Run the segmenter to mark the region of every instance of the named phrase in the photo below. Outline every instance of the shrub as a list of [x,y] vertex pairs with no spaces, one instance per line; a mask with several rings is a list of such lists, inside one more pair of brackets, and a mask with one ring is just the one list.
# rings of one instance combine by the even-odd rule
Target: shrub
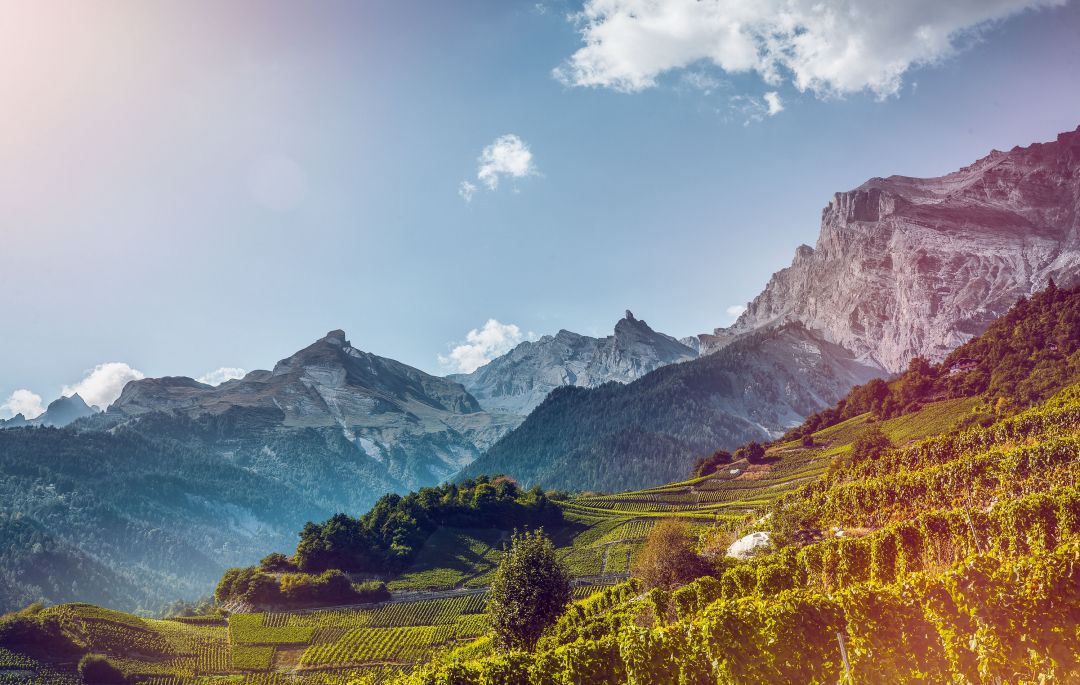
[[695,463],[692,475],[695,477],[702,477],[716,472],[720,466],[730,463],[733,459],[732,453],[722,450],[718,450],[709,456],[699,458]]
[[693,551],[693,544],[686,524],[680,521],[670,519],[661,521],[654,526],[645,542],[632,570],[633,575],[641,579],[646,588],[660,587],[670,590],[709,573],[708,565]]
[[892,442],[879,426],[875,424],[861,433],[852,444],[852,456],[856,462],[879,458],[886,452],[894,447]]
[[736,459],[743,459],[752,464],[763,463],[766,453],[764,446],[754,440],[738,449],[734,455]]
[[268,555],[261,560],[259,566],[260,569],[267,572],[294,572],[298,570],[297,566],[290,558],[280,552],[275,552]]
[[88,685],[115,685],[126,682],[122,672],[117,668],[104,656],[97,654],[85,654],[78,663],[78,671],[84,682]]

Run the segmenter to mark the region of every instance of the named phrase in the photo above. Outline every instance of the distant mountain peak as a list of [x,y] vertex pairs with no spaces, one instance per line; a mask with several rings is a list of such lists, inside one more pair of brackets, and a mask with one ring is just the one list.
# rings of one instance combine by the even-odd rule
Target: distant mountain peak
[[546,335],[535,341],[525,342],[471,373],[453,376],[465,386],[487,410],[525,416],[554,389],[565,386],[594,387],[610,381],[630,382],[661,366],[696,358],[697,351],[672,337],[656,332],[627,309],[624,317],[617,321],[612,335],[601,338],[586,336],[562,329],[554,336]]

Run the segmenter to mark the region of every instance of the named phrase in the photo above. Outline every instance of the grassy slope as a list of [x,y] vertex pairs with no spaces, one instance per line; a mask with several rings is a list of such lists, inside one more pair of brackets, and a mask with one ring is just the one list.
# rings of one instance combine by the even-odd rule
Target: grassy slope
[[[377,683],[436,653],[481,636],[486,628],[482,593],[465,596],[390,604],[380,608],[328,610],[312,612],[236,615],[230,620],[200,624],[149,620],[83,605],[63,605],[45,611],[63,619],[65,630],[90,650],[106,654],[136,681],[167,685],[228,677],[256,685],[267,685],[287,673],[301,677],[301,685],[330,685],[366,677]],[[720,526],[734,531],[745,527],[781,496],[824,473],[833,457],[848,450],[867,417],[859,417],[819,433],[812,449],[792,443],[774,447],[766,464],[752,465],[739,461],[717,474],[639,491],[578,497],[562,504],[567,525],[552,533],[559,554],[576,577],[607,576],[592,582],[612,582],[623,576],[655,520],[667,517],[683,518],[697,528]],[[410,568],[390,583],[393,590],[481,588],[487,584],[505,536],[496,530],[438,529]],[[948,429],[969,412],[974,402],[963,400],[928,405],[921,412],[882,423],[882,428],[900,443]],[[38,672],[42,683],[70,680],[74,664],[69,661],[28,666],[24,657],[0,652],[0,683],[7,662]],[[589,592],[586,586],[575,590],[579,599]]]

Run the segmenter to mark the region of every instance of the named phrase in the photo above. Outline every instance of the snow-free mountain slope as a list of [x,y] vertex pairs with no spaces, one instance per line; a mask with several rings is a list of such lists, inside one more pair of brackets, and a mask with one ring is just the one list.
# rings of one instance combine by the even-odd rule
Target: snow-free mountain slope
[[840,346],[823,341],[800,324],[794,323],[751,335],[714,354],[683,363],[665,366],[627,385],[609,383],[593,389],[562,388],[552,393],[523,423],[462,472],[462,476],[505,473],[528,485],[539,483],[549,487],[611,491],[643,487],[683,477],[695,457],[719,448],[731,449],[750,440],[766,440],[783,428],[801,423],[803,417],[837,401],[852,386],[875,377],[880,371],[859,362]]
[[563,330],[554,335],[547,335],[536,341],[527,341],[471,373],[451,376],[453,380],[461,382],[486,410],[526,416],[555,388],[564,386],[595,387],[610,381],[628,383],[661,366],[694,359],[697,355],[696,351],[676,339],[655,331],[643,320],[636,319],[630,311],[626,311],[625,317],[617,322],[612,335],[602,338],[594,338]]

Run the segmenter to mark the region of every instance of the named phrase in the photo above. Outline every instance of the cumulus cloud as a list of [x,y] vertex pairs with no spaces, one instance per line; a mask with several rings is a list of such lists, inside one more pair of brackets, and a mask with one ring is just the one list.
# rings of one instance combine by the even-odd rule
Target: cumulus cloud
[[586,0],[582,11],[576,15],[584,45],[554,72],[555,77],[569,86],[603,87],[631,93],[656,86],[661,74],[704,64],[732,73],[756,73],[767,83],[775,86],[789,80],[798,90],[822,96],[841,95],[867,90],[882,98],[899,93],[905,73],[912,68],[934,64],[952,55],[987,26],[1025,10],[1064,5],[1067,0],[910,0],[901,3],[876,0]]
[[219,385],[229,380],[238,379],[244,377],[247,373],[244,369],[236,367],[222,367],[201,376],[196,380],[202,383],[215,386]]
[[[491,191],[497,190],[502,178],[519,179],[538,174],[530,148],[526,142],[515,134],[506,134],[496,138],[489,146],[484,147],[478,160],[477,179],[480,184]],[[465,180],[459,186],[459,194],[467,203],[471,201],[479,189],[477,185]]]
[[26,389],[16,389],[8,398],[4,403],[0,404],[0,411],[5,411],[10,417],[20,413],[27,419],[34,419],[45,411],[43,404],[42,397],[31,391]]
[[765,93],[763,97],[766,107],[766,112],[768,116],[774,116],[784,110],[781,98],[777,92],[773,91]]
[[740,316],[746,311],[747,307],[744,305],[732,305],[726,308],[726,313],[730,318],[736,319]]
[[86,376],[75,384],[64,386],[61,393],[64,396],[80,395],[87,404],[105,409],[118,398],[124,386],[130,381],[144,378],[145,374],[123,362],[109,362],[98,365],[88,372]]
[[439,364],[450,373],[469,373],[486,364],[495,358],[504,354],[523,341],[526,337],[516,324],[504,324],[494,319],[490,319],[479,329],[473,329],[467,333],[465,341],[454,345],[448,355],[438,355]]
[[499,137],[492,143],[484,148],[479,159],[477,178],[491,190],[497,189],[501,177],[522,178],[535,174],[536,169],[533,163],[533,156],[527,144],[520,138],[513,134],[507,134]]

